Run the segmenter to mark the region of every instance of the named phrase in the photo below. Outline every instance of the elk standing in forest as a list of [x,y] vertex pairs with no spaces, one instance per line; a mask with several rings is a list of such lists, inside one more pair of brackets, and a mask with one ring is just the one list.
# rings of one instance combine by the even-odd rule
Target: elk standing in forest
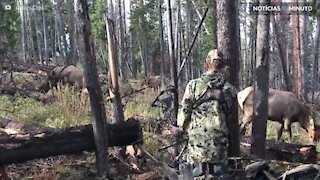
[[157,75],[158,76],[149,76],[144,79],[141,84],[142,86],[146,86],[152,88],[156,91],[158,91],[160,89],[161,85],[161,76]]
[[48,92],[52,87],[56,87],[59,82],[65,85],[66,84],[77,87],[78,88],[82,90],[82,92],[86,93],[87,91],[84,76],[84,74],[82,70],[72,65],[68,66],[59,66],[55,67],[52,71],[48,72],[48,76],[46,82],[42,84],[39,88],[40,91],[44,92]]
[[[310,125],[310,115],[309,108],[300,102],[296,96],[291,92],[284,91],[273,89],[269,89],[268,104],[268,119],[272,121],[278,121],[281,125],[278,130],[277,135],[278,140],[281,138],[283,129],[289,133],[290,138],[292,137],[291,128],[291,124],[294,122],[299,122],[300,126],[307,131]],[[240,129],[241,133],[244,133],[247,125],[252,121],[253,115],[253,87],[251,86],[238,93],[238,102],[241,109],[243,110],[244,114],[243,120]]]

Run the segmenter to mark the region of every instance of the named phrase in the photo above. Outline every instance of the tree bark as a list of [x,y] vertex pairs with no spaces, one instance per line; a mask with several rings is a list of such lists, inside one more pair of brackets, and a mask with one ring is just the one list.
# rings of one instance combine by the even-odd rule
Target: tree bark
[[[187,0],[187,47],[191,47],[192,41],[192,36],[193,38],[192,31],[193,33],[192,29],[194,28],[193,23],[194,23],[193,18],[193,14],[192,9],[191,0]],[[193,71],[193,65],[192,67],[193,61],[193,54],[190,50],[189,60],[190,58],[190,60],[186,62],[186,78],[184,78],[188,81],[194,78]],[[187,56],[188,58],[188,55]]]
[[115,37],[113,24],[112,20],[108,19],[106,23],[107,27],[107,32],[108,46],[109,62],[108,60],[109,65],[109,69],[111,80],[111,85],[109,89],[110,96],[112,99],[114,104],[115,116],[116,122],[123,122],[124,120],[123,104],[122,104],[119,90],[118,73],[118,63],[117,61],[115,48],[114,37]]
[[[293,43],[292,41],[293,47],[293,51],[294,69],[294,92],[297,96],[300,100],[302,96],[301,90],[302,92],[301,75],[301,59],[300,44],[299,21],[299,17],[298,12],[294,12],[296,13],[292,15],[292,35]],[[298,1],[299,0],[292,0],[293,5],[297,5]]]
[[149,70],[148,55],[147,41],[146,32],[146,24],[145,20],[140,19],[139,22],[140,28],[139,37],[141,56],[142,61],[143,61],[144,75],[146,78],[149,74]]
[[162,6],[163,0],[158,0],[158,4],[159,18],[159,24],[160,46],[161,65],[161,81],[162,85],[164,85],[165,77],[165,70],[166,66],[164,57],[165,49],[165,45],[163,31],[164,33],[163,22],[163,15]]
[[106,116],[101,88],[99,81],[98,72],[96,61],[95,51],[93,39],[91,31],[91,26],[88,9],[88,5],[86,0],[78,0],[79,5],[77,11],[79,18],[82,22],[82,28],[80,25],[83,35],[83,40],[85,43],[84,47],[85,61],[85,78],[86,86],[89,92],[91,110],[93,117],[92,125],[93,125],[94,140],[96,148],[96,160],[97,172],[98,176],[103,177],[107,176],[108,172],[108,159],[105,153],[105,148],[108,147],[108,136],[106,136],[108,129],[104,125],[106,122]]
[[49,62],[48,55],[48,40],[47,42],[48,37],[47,28],[45,14],[44,0],[41,0],[42,10],[41,8],[42,14],[42,18],[43,32],[44,52],[44,58],[43,62],[47,62],[46,63],[47,66]]
[[27,39],[27,43],[26,47],[28,48],[28,57],[31,64],[33,64],[35,63],[36,53],[35,44],[33,36],[32,25],[33,24],[31,18],[32,20],[32,10],[27,10],[26,13],[26,22],[27,30],[26,35]]
[[[256,56],[257,66],[254,83],[254,102],[253,111],[252,132],[252,136],[251,143],[252,141],[251,155],[252,157],[264,159],[265,155],[265,147],[266,131],[268,115],[268,105],[269,83],[269,52],[270,54],[269,45],[269,35],[270,19],[270,15],[267,11],[267,13],[261,14],[258,15],[257,38]],[[271,2],[271,0],[259,0],[259,3],[269,5]]]
[[213,48],[216,49],[217,47],[217,0],[212,0],[213,6],[213,10],[212,8],[213,14],[213,25],[212,29],[213,33]]
[[[302,88],[302,96],[304,101],[307,101],[308,99],[307,95],[310,91],[310,87],[308,81],[308,73],[306,73],[307,66],[308,62],[308,55],[307,57],[308,51],[308,40],[309,34],[307,30],[308,25],[308,21],[307,14],[303,14],[300,19],[301,19],[300,28],[300,35],[299,33],[300,38],[301,56],[301,72],[302,82],[301,86],[305,88]],[[300,0],[298,1],[302,4],[306,4],[306,0]]]
[[[217,30],[217,35],[218,49],[223,53],[224,59],[228,60],[228,63],[230,67],[229,71],[230,75],[229,82],[237,88],[238,88],[239,60],[239,41],[238,34],[239,32],[237,28],[238,14],[237,3],[233,1],[227,0],[218,0],[217,3],[217,27],[219,27]],[[232,116],[227,122],[230,134],[229,142],[228,156],[240,156],[239,132],[238,117],[238,111],[235,107],[235,111]]]
[[119,51],[120,73],[122,81],[127,79],[127,68],[125,59],[124,54],[125,54],[125,50],[124,29],[124,24],[122,16],[123,16],[125,12],[122,12],[121,1],[122,0],[118,0],[118,4],[119,22],[119,40],[120,46]]
[[19,0],[20,4],[20,11],[21,27],[21,41],[22,49],[23,59],[26,64],[27,59],[26,61],[26,51],[27,47],[26,49],[27,43],[26,45],[27,40],[26,35],[27,34],[26,27],[26,13],[24,0]]
[[[33,22],[35,26],[35,31],[36,35],[37,43],[38,56],[39,60],[38,62],[42,63],[43,54],[42,53],[41,37],[41,33],[40,28],[38,24],[38,19],[37,14],[34,9],[30,10],[32,11],[33,21],[35,22]],[[34,1],[33,0],[31,1],[34,6]]]
[[[313,82],[315,82],[313,89],[317,90],[315,91],[319,90],[319,66],[319,56],[320,38],[320,20],[317,21],[316,32],[314,48],[313,53],[314,51],[313,64]],[[314,94],[312,97],[312,102],[314,99]]]
[[135,32],[131,32],[130,35],[130,56],[131,62],[132,72],[132,76],[135,80],[137,77],[137,64],[134,51],[135,49],[135,43],[136,37],[134,36],[136,36]]
[[283,47],[281,42],[279,30],[277,26],[276,21],[274,16],[270,16],[272,17],[272,26],[275,33],[275,35],[276,39],[275,39],[277,46],[277,48],[276,48],[278,52],[280,61],[281,61],[282,71],[284,79],[285,85],[285,90],[288,91],[290,90],[289,85],[290,84],[288,71],[287,66],[287,64],[285,56]]
[[166,1],[167,5],[167,16],[168,24],[167,22],[168,30],[168,38],[169,54],[171,65],[171,80],[175,90],[174,89],[173,101],[174,107],[173,112],[175,119],[177,116],[179,103],[178,100],[178,88],[177,69],[177,65],[175,57],[175,53],[174,50],[175,50],[173,42],[172,22],[172,13],[171,4],[171,0],[168,0]]

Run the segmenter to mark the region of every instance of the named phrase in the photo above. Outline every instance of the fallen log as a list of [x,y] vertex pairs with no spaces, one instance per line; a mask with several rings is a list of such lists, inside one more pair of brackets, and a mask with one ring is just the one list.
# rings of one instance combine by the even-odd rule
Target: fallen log
[[45,95],[41,93],[34,91],[26,91],[22,89],[15,87],[8,86],[2,85],[0,85],[0,94],[4,94],[12,96],[18,95],[25,98],[31,98],[36,100],[37,101],[41,102],[45,104],[49,104],[55,102],[57,98],[51,95]]
[[[266,140],[266,150],[265,155],[266,155],[265,159],[268,160],[274,160],[291,162],[298,163],[316,163],[320,158],[320,153],[316,151],[316,147],[314,145],[310,145],[292,144],[279,141],[270,140]],[[241,146],[241,152],[242,152],[247,156],[251,155],[250,154],[250,150],[251,146],[250,141],[250,137],[242,137],[240,144]]]
[[[14,163],[21,163],[29,160],[64,154],[79,153],[83,151],[91,151],[95,150],[92,125],[88,125],[68,128],[67,129],[33,128],[41,131],[27,132],[19,129],[24,129],[18,124],[14,127],[19,127],[16,132],[8,130],[8,125],[0,131],[0,165],[4,165]],[[105,124],[107,129],[108,145],[109,147],[116,146],[122,146],[140,143],[142,143],[142,130],[138,121],[131,118],[123,123],[111,125]],[[7,120],[1,125],[12,123],[12,121],[8,123]],[[29,127],[31,126],[26,126],[24,128]]]

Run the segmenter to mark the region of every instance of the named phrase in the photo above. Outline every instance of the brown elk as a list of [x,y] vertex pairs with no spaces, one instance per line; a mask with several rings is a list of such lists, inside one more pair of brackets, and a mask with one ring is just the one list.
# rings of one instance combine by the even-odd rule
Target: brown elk
[[[278,121],[281,125],[277,133],[277,137],[278,141],[281,138],[283,129],[289,133],[290,138],[292,137],[291,128],[291,124],[294,122],[299,122],[300,126],[307,131],[310,125],[310,115],[309,108],[299,101],[297,97],[293,93],[274,89],[269,89],[268,102],[268,119],[272,121]],[[240,129],[240,131],[244,134],[246,125],[252,121],[253,113],[253,87],[251,86],[238,93],[238,102],[241,109],[243,110],[244,114],[243,120]]]

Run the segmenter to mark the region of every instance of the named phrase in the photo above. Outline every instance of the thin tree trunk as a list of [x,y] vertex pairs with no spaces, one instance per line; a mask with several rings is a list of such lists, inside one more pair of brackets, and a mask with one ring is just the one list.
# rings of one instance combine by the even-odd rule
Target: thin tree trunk
[[48,40],[47,33],[47,28],[45,16],[44,9],[44,0],[41,0],[42,10],[41,9],[42,13],[42,17],[43,33],[44,49],[44,58],[45,58],[44,60],[46,63],[47,66],[49,61],[48,56],[48,49],[47,38]]
[[[40,28],[38,25],[38,19],[36,14],[38,13],[34,12],[36,10],[31,10],[33,15],[33,19],[35,27],[35,31],[36,35],[37,43],[38,56],[39,60],[38,62],[42,63],[43,62],[42,59],[43,55],[42,54],[41,37],[41,33]],[[32,2],[33,5],[34,3],[34,1],[30,1]]]
[[32,55],[29,55],[30,61],[30,63],[34,64],[35,63],[36,53],[34,40],[33,35],[32,28],[32,24],[33,24],[30,17],[31,15],[32,17],[32,11],[30,16],[30,12],[30,11],[26,11],[26,21],[27,31],[26,33],[27,41],[30,46],[31,47],[27,46],[28,47],[28,51],[30,51],[27,53]]
[[[301,72],[302,82],[301,86],[305,88],[302,88],[302,96],[305,101],[309,100],[307,96],[310,90],[310,87],[307,78],[308,73],[306,73],[307,66],[308,62],[308,55],[307,57],[308,51],[307,45],[308,47],[308,37],[309,37],[307,29],[308,23],[308,21],[307,14],[303,14],[301,17],[300,30],[300,35],[301,59],[301,68],[302,66]],[[301,5],[306,3],[306,0],[300,0]]]
[[[192,42],[192,32],[194,27],[193,24],[194,23],[193,18],[192,8],[191,4],[191,0],[187,0],[187,45],[189,48]],[[189,59],[191,60],[187,61],[186,68],[186,80],[188,81],[194,78],[192,67],[193,61],[193,54],[194,53],[190,52]]]
[[[76,13],[73,17],[73,31],[72,35],[74,36],[72,36],[73,42],[72,52],[73,62],[75,64],[77,64],[79,60],[79,56],[78,52],[79,50],[79,46],[78,35],[79,37],[78,30],[78,26]],[[77,3],[74,3],[73,12],[75,12],[77,8]]]
[[[53,52],[57,52],[58,51],[60,57],[64,56],[63,55],[60,38],[59,28],[58,21],[59,21],[58,17],[58,13],[56,8],[54,8],[54,25],[55,29],[54,27],[55,31],[55,42],[54,47],[55,51]],[[55,59],[56,61],[54,62],[58,63],[57,60],[58,60],[57,58]]]
[[[250,61],[251,59],[250,65],[251,63],[250,70],[250,74],[249,72],[250,77],[248,78],[253,79],[253,72],[255,68],[256,64],[256,48],[257,40],[256,42],[257,36],[257,30],[258,16],[255,14],[251,14],[252,21],[250,22],[251,30],[250,36],[251,38],[251,44],[250,48],[251,50],[251,54]],[[255,0],[255,3],[259,2],[257,1],[259,0]]]
[[132,76],[135,80],[137,77],[137,63],[135,57],[134,48],[135,50],[135,41],[136,37],[135,36],[135,32],[131,32],[130,37],[130,54],[131,62],[132,72]]
[[[297,96],[300,100],[301,98],[301,93],[302,89],[301,80],[301,63],[300,46],[300,42],[299,23],[299,17],[297,13],[296,12],[293,16],[292,14],[292,31],[293,47],[293,51],[294,69],[294,92]],[[293,5],[298,3],[298,0],[292,0]]]
[[27,35],[26,24],[26,14],[25,10],[26,11],[24,7],[25,7],[25,3],[24,0],[19,0],[20,4],[20,11],[21,27],[21,40],[22,50],[23,60],[26,64],[27,60],[26,55],[27,43],[26,45],[27,40],[26,33]]
[[62,56],[64,60],[65,65],[71,65],[71,62],[68,56],[68,50],[67,52],[68,47],[67,43],[66,38],[65,24],[63,18],[62,20],[62,15],[59,9],[56,4],[56,8],[58,23],[58,31],[60,43],[61,43],[60,48],[60,53],[62,53]]
[[165,61],[164,57],[165,49],[164,37],[163,32],[164,32],[163,23],[163,19],[162,6],[163,0],[158,0],[158,4],[159,18],[159,24],[160,40],[160,48],[161,64],[161,74],[162,80],[161,78],[162,85],[164,85],[165,77]]
[[76,46],[75,45],[75,24],[76,26],[75,20],[74,11],[76,7],[74,6],[76,3],[75,4],[69,3],[67,3],[68,8],[69,16],[67,23],[68,23],[68,27],[69,39],[70,49],[67,56],[71,64],[76,64],[75,61],[76,60],[75,57]]
[[108,143],[106,133],[108,130],[103,126],[106,121],[106,116],[101,88],[99,81],[98,72],[96,61],[93,39],[91,32],[91,26],[88,11],[88,5],[86,0],[79,0],[79,9],[75,12],[79,13],[79,16],[83,23],[82,27],[83,39],[85,43],[84,49],[85,59],[85,79],[89,94],[92,114],[94,118],[92,122],[94,137],[96,148],[96,160],[97,172],[98,176],[102,177],[106,177],[108,173],[108,160],[105,149],[108,147]]
[[[182,23],[181,20],[181,2],[182,1],[178,0],[176,2],[176,23],[174,35],[175,35],[175,40],[174,44],[175,50],[174,48],[176,63],[176,67],[180,67],[181,56],[180,55],[180,48],[181,44],[180,29]],[[179,78],[178,76],[178,80],[179,82]]]
[[175,89],[174,92],[174,97],[173,101],[174,107],[173,111],[174,117],[177,117],[178,107],[179,102],[178,101],[178,86],[177,73],[177,69],[175,55],[174,49],[175,50],[173,42],[172,20],[172,13],[171,4],[171,0],[168,0],[166,1],[167,5],[167,16],[168,24],[167,22],[168,30],[168,38],[169,54],[171,65],[171,80],[173,84]]
[[119,33],[120,31],[119,37],[119,41],[120,45],[119,52],[120,72],[122,80],[128,79],[127,78],[127,76],[126,71],[127,71],[125,58],[124,57],[124,53],[125,48],[124,43],[125,45],[124,38],[124,25],[122,15],[123,17],[124,12],[122,12],[121,1],[122,0],[118,0],[118,4],[119,22]]
[[[320,20],[317,20],[316,32],[314,49],[313,52],[314,52],[313,65],[313,82],[315,82],[314,85],[313,90],[314,88],[317,92],[319,89],[319,67],[318,69],[319,63],[319,56],[320,38]],[[312,97],[312,101],[314,102],[314,97]]]
[[143,64],[144,70],[144,76],[147,77],[149,73],[148,58],[147,43],[146,32],[144,22],[143,23],[140,19],[140,26],[141,32],[139,32],[140,43],[140,47]]
[[212,0],[213,6],[213,17],[212,15],[213,20],[213,24],[212,28],[213,34],[213,49],[216,49],[217,47],[217,0]]

